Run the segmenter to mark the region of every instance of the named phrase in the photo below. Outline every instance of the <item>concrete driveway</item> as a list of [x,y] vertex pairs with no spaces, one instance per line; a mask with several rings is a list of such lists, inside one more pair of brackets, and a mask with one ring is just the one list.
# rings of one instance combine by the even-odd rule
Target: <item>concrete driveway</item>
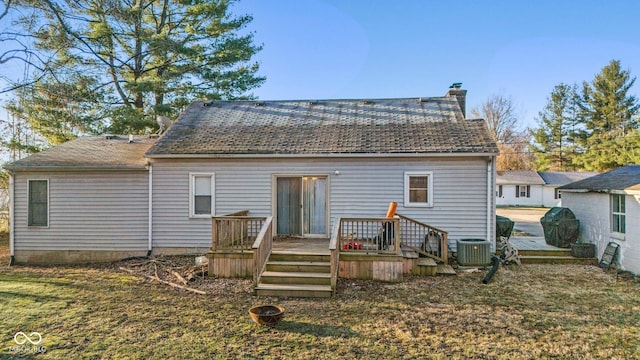
[[544,237],[543,229],[541,225],[540,220],[549,209],[543,208],[524,208],[511,207],[507,208],[496,208],[496,214],[510,219],[515,222],[514,229],[519,231],[528,233],[535,237]]

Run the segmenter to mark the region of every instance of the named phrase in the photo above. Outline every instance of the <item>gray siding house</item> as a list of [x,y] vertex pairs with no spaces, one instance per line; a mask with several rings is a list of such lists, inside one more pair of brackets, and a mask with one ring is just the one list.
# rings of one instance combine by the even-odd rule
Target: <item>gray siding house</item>
[[[18,262],[64,262],[104,260],[148,253],[206,253],[211,247],[212,217],[249,209],[251,216],[274,216],[274,234],[312,238],[329,238],[333,224],[340,217],[383,217],[390,202],[398,202],[398,213],[448,231],[451,247],[459,238],[488,238],[494,243],[494,210],[495,158],[498,151],[482,120],[465,120],[463,91],[451,91],[445,97],[359,100],[280,101],[229,101],[193,102],[170,129],[157,140],[137,137],[130,143],[127,139],[81,138],[9,165],[13,180],[12,227],[12,254]],[[94,163],[84,158],[93,156],[84,147],[88,141],[105,147]],[[42,210],[44,201],[48,208],[46,226]],[[67,163],[62,167],[55,166],[64,158]]]
[[132,142],[122,137],[87,137],[74,140],[15,162],[5,167],[10,173],[10,218],[10,247],[12,258],[22,263],[53,263],[107,261],[138,255],[146,255],[148,247],[149,199],[149,173],[144,153],[155,140],[147,137],[135,137]]

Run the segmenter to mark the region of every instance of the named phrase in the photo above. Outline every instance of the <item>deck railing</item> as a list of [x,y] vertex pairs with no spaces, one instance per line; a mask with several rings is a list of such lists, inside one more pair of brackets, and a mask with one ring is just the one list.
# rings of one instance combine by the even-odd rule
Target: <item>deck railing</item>
[[255,241],[252,246],[254,263],[254,272],[253,279],[255,288],[260,282],[260,277],[264,270],[272,250],[273,238],[273,217],[267,217]]
[[400,234],[401,230],[399,224],[400,222],[398,218],[341,218],[339,222],[339,227],[337,230],[337,244],[341,252],[389,254],[400,255],[401,251],[400,246]]
[[332,232],[329,245],[330,257],[330,264],[331,284],[332,290],[335,293],[337,283],[338,273],[340,247],[338,245],[340,241],[339,239],[340,235],[340,228],[341,220],[339,217],[335,223],[334,228]]
[[426,256],[431,257],[446,264],[448,261],[448,233],[445,231],[420,222],[402,215],[396,214],[400,221],[401,246],[411,248]]
[[[237,215],[237,213],[230,216],[221,216],[212,218],[212,250],[251,250],[254,243],[265,223],[266,217],[253,217]],[[243,214],[249,214],[246,210]]]

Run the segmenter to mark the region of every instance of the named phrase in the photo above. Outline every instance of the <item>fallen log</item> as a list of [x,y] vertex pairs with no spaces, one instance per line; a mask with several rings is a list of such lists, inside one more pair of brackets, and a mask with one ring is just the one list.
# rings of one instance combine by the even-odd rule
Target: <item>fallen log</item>
[[188,281],[177,272],[173,270],[170,270],[170,271],[179,281],[183,283],[183,285],[187,285]]
[[120,270],[127,272],[134,275],[142,276],[149,279],[158,281],[158,282],[174,287],[199,294],[206,295],[206,292],[199,290],[191,288],[174,283],[160,279],[158,276],[152,276],[145,274],[138,273],[130,269],[129,269],[123,267],[119,267]]
[[197,266],[193,267],[187,271],[184,277],[187,281],[191,281],[192,280],[198,275],[204,276],[207,275],[208,270],[208,266]]

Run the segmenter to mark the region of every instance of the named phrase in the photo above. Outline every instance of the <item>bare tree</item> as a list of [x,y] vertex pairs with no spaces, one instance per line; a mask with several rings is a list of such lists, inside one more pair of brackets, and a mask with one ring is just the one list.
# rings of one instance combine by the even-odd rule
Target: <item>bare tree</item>
[[501,154],[497,158],[497,166],[498,170],[528,170],[532,168],[531,159],[531,155],[527,150],[527,146],[529,142],[529,136],[527,131],[523,130],[519,124],[520,116],[512,97],[499,94],[493,94],[483,103],[470,111],[473,117],[484,119],[490,132],[497,144]]
[[512,97],[499,94],[492,94],[481,106],[472,109],[471,113],[473,117],[484,119],[490,132],[498,143],[506,143],[511,141],[513,136],[518,133],[518,127],[519,114],[517,111]]

